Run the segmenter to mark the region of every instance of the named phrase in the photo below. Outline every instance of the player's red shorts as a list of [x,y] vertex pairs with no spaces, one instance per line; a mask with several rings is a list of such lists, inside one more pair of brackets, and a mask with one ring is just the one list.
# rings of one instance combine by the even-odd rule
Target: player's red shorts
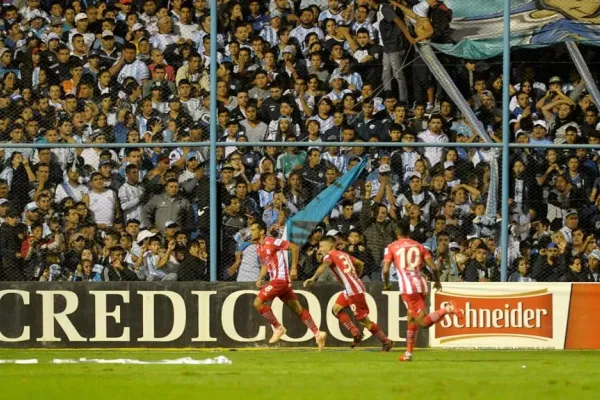
[[270,301],[276,298],[280,298],[284,302],[291,300],[296,300],[297,298],[292,288],[291,283],[283,280],[276,280],[268,282],[265,286],[264,285],[258,293],[258,297],[263,301]]
[[366,300],[365,296],[363,293],[349,296],[343,291],[337,298],[335,303],[340,306],[344,308],[348,308],[349,307],[354,314],[357,320],[361,320],[369,315],[369,309]]
[[410,316],[415,317],[422,312],[426,310],[425,295],[421,293],[415,293],[411,294],[402,294],[402,299],[405,304],[407,308],[407,311]]

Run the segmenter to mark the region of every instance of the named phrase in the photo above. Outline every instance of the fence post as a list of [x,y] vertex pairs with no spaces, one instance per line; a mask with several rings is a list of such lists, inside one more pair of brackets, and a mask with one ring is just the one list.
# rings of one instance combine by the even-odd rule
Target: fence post
[[217,31],[218,14],[217,7],[218,0],[210,0],[210,15],[211,19],[210,30],[210,150],[209,163],[210,185],[210,267],[210,281],[217,281],[218,231],[217,196],[216,148],[218,123],[217,112]]
[[509,192],[509,178],[510,168],[509,157],[510,127],[509,128],[510,114],[509,106],[510,100],[510,94],[509,90],[510,82],[510,17],[511,13],[510,0],[504,0],[504,4],[503,55],[503,127],[502,168],[502,196],[501,227],[501,282],[507,282],[509,229],[509,208],[508,204]]

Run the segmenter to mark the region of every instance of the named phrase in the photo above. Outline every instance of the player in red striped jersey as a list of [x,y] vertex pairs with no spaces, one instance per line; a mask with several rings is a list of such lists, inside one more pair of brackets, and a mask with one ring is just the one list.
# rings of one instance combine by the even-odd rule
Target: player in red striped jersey
[[393,261],[398,277],[398,282],[401,296],[407,308],[407,349],[404,355],[399,358],[400,361],[411,361],[413,349],[418,327],[429,328],[447,314],[455,314],[460,318],[464,317],[462,310],[456,308],[454,302],[450,302],[440,309],[429,314],[425,315],[425,299],[429,289],[428,283],[421,273],[424,263],[432,270],[434,278],[434,288],[441,290],[441,284],[439,278],[439,271],[430,253],[422,244],[410,239],[410,227],[407,221],[399,220],[396,229],[397,240],[386,247],[384,255],[384,290],[390,290],[391,286],[389,282],[390,268]]
[[[257,253],[262,266],[258,280],[255,284],[261,289],[253,304],[255,309],[272,325],[274,333],[268,343],[277,343],[286,332],[286,330],[277,319],[273,313],[271,307],[267,303],[278,297],[295,313],[299,316],[304,324],[314,333],[319,350],[324,348],[327,334],[318,329],[308,310],[301,306],[291,286],[291,280],[297,278],[297,265],[299,257],[299,247],[291,242],[266,236],[266,227],[262,221],[258,221],[250,226],[251,240],[257,244]],[[292,265],[289,273],[287,263],[287,250],[291,251]],[[269,282],[263,287],[263,280],[268,272],[270,278]]]
[[320,240],[319,249],[323,256],[323,261],[313,276],[304,282],[304,287],[310,287],[324,273],[327,268],[331,268],[333,275],[344,287],[345,291],[340,294],[333,307],[332,311],[346,329],[350,331],[354,338],[352,347],[358,346],[362,339],[362,334],[343,310],[349,307],[354,314],[357,320],[382,342],[383,351],[390,351],[394,344],[385,334],[376,323],[372,322],[369,317],[369,309],[365,297],[365,287],[359,276],[364,266],[363,262],[344,252],[336,249],[336,239],[331,236],[327,236]]

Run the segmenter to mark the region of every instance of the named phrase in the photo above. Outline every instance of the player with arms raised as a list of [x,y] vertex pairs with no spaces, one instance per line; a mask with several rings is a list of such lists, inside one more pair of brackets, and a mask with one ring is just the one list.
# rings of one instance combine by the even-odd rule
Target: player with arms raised
[[409,238],[410,234],[410,227],[407,221],[399,220],[396,229],[397,240],[386,247],[384,255],[384,290],[389,290],[391,287],[389,282],[390,268],[393,261],[398,277],[400,293],[408,311],[407,320],[408,327],[407,332],[407,349],[404,355],[400,356],[399,361],[412,361],[412,354],[418,327],[429,328],[447,314],[455,314],[460,318],[464,317],[462,310],[456,308],[454,301],[447,304],[442,308],[427,315],[425,313],[425,300],[428,293],[428,283],[421,273],[424,262],[432,270],[435,282],[434,286],[437,290],[441,290],[441,284],[439,280],[439,271],[432,258],[430,252],[419,243]]
[[[319,350],[324,349],[327,333],[319,331],[310,314],[299,302],[291,286],[291,280],[297,277],[297,265],[299,257],[299,247],[291,242],[266,236],[266,227],[262,221],[258,221],[250,226],[250,233],[252,241],[257,244],[257,253],[262,266],[258,280],[255,284],[261,289],[253,304],[254,308],[272,325],[274,333],[268,343],[277,343],[286,332],[286,330],[277,319],[273,313],[271,307],[267,303],[278,297],[295,313],[299,316],[304,324],[314,333]],[[286,259],[287,250],[291,250],[292,260],[292,265],[289,272]],[[270,282],[263,287],[263,281],[268,271]]]
[[[319,249],[323,256],[323,261],[313,276],[304,282],[304,287],[308,287],[315,283],[319,276],[324,273],[327,268],[331,268],[334,276],[344,287],[345,291],[340,294],[333,307],[332,311],[346,329],[350,331],[354,339],[352,347],[357,346],[362,340],[362,334],[349,317],[343,310],[349,307],[354,314],[357,320],[382,342],[382,351],[390,351],[394,343],[388,338],[378,325],[369,319],[369,309],[365,297],[365,286],[358,276],[364,266],[363,262],[342,251],[336,249],[336,239],[331,236],[327,236],[320,240]],[[355,266],[359,269],[357,273]]]

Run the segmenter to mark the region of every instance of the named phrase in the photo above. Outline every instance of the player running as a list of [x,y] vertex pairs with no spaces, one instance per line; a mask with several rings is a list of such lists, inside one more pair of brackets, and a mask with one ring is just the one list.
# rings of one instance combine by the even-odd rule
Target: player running
[[[256,286],[261,289],[253,304],[254,308],[271,324],[274,332],[268,343],[277,343],[286,332],[286,330],[277,319],[273,313],[271,307],[267,303],[278,297],[295,313],[299,316],[303,323],[314,333],[319,350],[324,349],[327,333],[319,331],[310,314],[299,302],[291,286],[291,279],[297,278],[297,265],[299,257],[299,247],[291,242],[266,236],[266,227],[262,221],[258,221],[250,226],[251,240],[257,244],[257,253],[262,266]],[[291,250],[292,260],[291,269],[288,274],[287,257],[287,250]],[[270,280],[263,288],[263,281],[268,271]]]
[[319,250],[323,255],[323,261],[313,276],[304,282],[304,287],[310,287],[329,266],[334,276],[344,287],[346,292],[340,293],[334,305],[332,311],[345,328],[349,330],[354,338],[352,347],[356,347],[362,340],[363,336],[347,314],[343,310],[349,307],[354,314],[357,320],[382,342],[384,352],[390,351],[394,344],[385,334],[378,325],[369,319],[369,309],[365,297],[366,288],[359,277],[364,266],[363,262],[344,252],[336,249],[336,239],[331,236],[326,236],[320,241]]
[[410,227],[407,221],[399,220],[396,229],[397,240],[386,247],[384,255],[384,264],[383,268],[384,278],[384,290],[392,289],[389,282],[390,268],[392,261],[398,275],[399,290],[407,309],[407,348],[405,354],[399,357],[399,361],[412,361],[412,354],[418,327],[429,328],[447,314],[455,314],[461,319],[464,315],[461,309],[457,309],[454,302],[450,302],[440,309],[425,316],[425,299],[428,292],[428,284],[421,272],[424,262],[429,266],[433,273],[435,283],[434,288],[441,291],[441,284],[439,280],[439,271],[430,254],[421,244],[409,238]]

